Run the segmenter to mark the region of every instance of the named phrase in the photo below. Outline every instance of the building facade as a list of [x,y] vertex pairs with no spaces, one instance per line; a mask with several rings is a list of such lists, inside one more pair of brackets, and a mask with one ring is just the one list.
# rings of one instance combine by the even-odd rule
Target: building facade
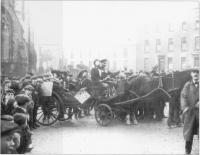
[[76,66],[78,64],[82,64],[89,67],[91,69],[93,66],[93,61],[96,59],[100,59],[98,60],[104,59],[108,59],[109,63],[109,69],[113,71],[122,70],[124,70],[126,68],[128,70],[135,70],[136,68],[136,52],[135,45],[133,42],[129,41],[124,41],[126,42],[120,42],[119,44],[111,45],[105,45],[94,47],[90,47],[92,48],[87,47],[71,48],[66,50],[67,55],[65,55],[67,64],[66,62],[65,66],[66,65]]
[[[26,38],[24,36],[25,31],[26,31],[23,26],[16,12],[15,8],[18,1],[12,0],[2,0],[1,3],[1,55],[1,69],[2,75],[9,75],[13,76],[14,75],[18,76],[22,76],[26,74],[28,72],[29,68],[30,52],[29,53],[30,42],[27,42]],[[22,14],[25,12],[21,12]]]
[[[146,71],[151,71],[154,66],[158,65],[160,73],[162,71],[168,72],[178,70],[183,70],[189,68],[200,68],[200,40],[199,13],[195,11],[195,7],[193,10],[190,10],[195,12],[189,18],[183,19],[179,21],[167,21],[166,23],[152,24],[151,26],[145,27],[140,31],[138,33],[136,47],[137,63],[137,71],[141,70]],[[197,5],[197,10],[199,9]]]

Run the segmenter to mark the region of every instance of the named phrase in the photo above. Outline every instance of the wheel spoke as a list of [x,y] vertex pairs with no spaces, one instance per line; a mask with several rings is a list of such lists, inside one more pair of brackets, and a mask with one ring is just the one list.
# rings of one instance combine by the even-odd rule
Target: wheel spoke
[[41,111],[37,112],[37,114],[39,114],[43,112],[44,111]]
[[40,120],[43,115],[44,117],[44,114],[43,114],[39,117],[38,122]]

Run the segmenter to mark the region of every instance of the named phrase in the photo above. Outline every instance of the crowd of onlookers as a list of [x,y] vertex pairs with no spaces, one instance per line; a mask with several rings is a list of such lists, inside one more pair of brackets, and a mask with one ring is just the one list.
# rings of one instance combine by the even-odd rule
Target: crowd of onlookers
[[[46,81],[51,81],[57,79],[65,88],[72,89],[73,85],[73,80],[72,75],[68,75],[68,77],[65,77],[65,72],[61,73],[56,70],[54,74],[53,70],[50,74],[41,75],[39,76],[35,76],[30,73],[23,77],[18,77],[14,76],[10,78],[8,77],[1,77],[1,140],[2,138],[1,147],[1,153],[23,153],[30,152],[33,148],[31,139],[32,135],[32,130],[33,130],[39,127],[39,125],[36,120],[37,114],[37,110],[39,106],[42,102],[41,90],[40,88],[42,83]],[[89,72],[85,70],[80,73],[77,78],[74,82],[74,86],[79,85],[83,86],[77,88],[88,87],[89,89],[88,82],[84,79],[90,78]],[[128,77],[134,76],[147,75],[142,71],[137,74],[124,70],[124,71],[119,72],[119,76],[123,76]],[[71,82],[71,85],[66,86],[62,78],[70,78]]]
[[40,92],[39,87],[43,81],[49,80],[49,75],[39,76],[34,76],[31,74],[27,74],[26,76],[21,78],[15,76],[11,78],[6,77],[2,77],[1,82],[1,153],[17,153],[21,154],[23,153],[30,152],[33,148],[31,139],[32,135],[32,130],[36,129],[39,125],[36,121],[38,105],[40,101]]

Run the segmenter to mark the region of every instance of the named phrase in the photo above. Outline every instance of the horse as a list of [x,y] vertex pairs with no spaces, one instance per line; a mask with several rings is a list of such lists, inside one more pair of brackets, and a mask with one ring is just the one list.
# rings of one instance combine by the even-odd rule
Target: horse
[[177,71],[170,73],[165,76],[162,77],[163,87],[171,96],[171,101],[169,104],[169,115],[167,123],[169,127],[173,125],[179,126],[181,125],[181,121],[180,116],[179,116],[181,112],[180,107],[180,94],[183,87],[186,82],[190,80],[190,74],[191,70],[187,70],[183,71]]
[[[131,95],[132,93],[133,98],[140,97],[144,96],[161,86],[160,82],[159,77],[152,77],[148,75],[147,76],[143,75],[145,76],[140,76],[133,78],[128,82],[127,90],[130,94]],[[155,116],[157,120],[161,120],[163,116],[164,103],[162,103],[168,99],[164,98],[161,96],[160,98],[156,98],[150,99],[143,101],[137,103],[133,109],[134,109],[137,119],[145,118],[149,118]]]
[[[159,85],[171,96],[170,103],[169,117],[168,122],[171,122],[174,114],[175,112],[171,112],[175,109],[179,109],[180,105],[179,101],[180,95],[181,90],[186,82],[190,79],[190,74],[191,70],[186,70],[184,71],[176,71],[172,73],[163,76],[159,76],[161,75],[155,77],[147,75],[145,76],[137,76],[133,78],[130,79],[127,84],[126,90],[130,93],[132,93],[132,96],[136,98],[137,97],[141,97],[147,94],[158,87]],[[165,104],[166,99],[164,100],[161,98],[156,98],[150,101],[145,101],[145,103],[138,103],[137,107],[136,114],[137,115],[144,117],[152,117],[155,112],[156,116],[156,119],[159,120],[163,118],[164,116],[163,112]],[[139,113],[138,115],[137,113],[138,111]],[[174,116],[177,117],[179,116]]]

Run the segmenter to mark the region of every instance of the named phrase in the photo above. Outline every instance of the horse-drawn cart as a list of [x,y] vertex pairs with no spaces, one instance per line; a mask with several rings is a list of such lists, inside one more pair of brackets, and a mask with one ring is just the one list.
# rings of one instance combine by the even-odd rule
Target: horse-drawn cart
[[[119,96],[105,100],[99,101],[102,103],[99,103],[97,107],[95,109],[95,118],[98,124],[102,126],[106,126],[110,124],[114,118],[115,119],[117,117],[123,112],[127,114],[131,114],[132,113],[137,115],[138,112],[140,112],[139,105],[144,102],[148,101],[152,101],[155,99],[161,98],[167,101],[168,100],[170,100],[171,96],[163,89],[158,87],[147,94],[141,97],[137,97],[127,100],[119,102],[116,102],[117,98],[119,98]],[[134,106],[135,104],[135,108],[130,108]]]
[[40,104],[37,111],[37,119],[38,123],[45,126],[49,126],[53,124],[58,120],[62,120],[62,121],[66,120],[71,119],[74,114],[77,118],[81,113],[81,111],[86,109],[88,106],[87,100],[91,99],[91,95],[85,90],[81,90],[75,93],[70,92],[62,87],[58,86],[55,82],[43,82],[43,83],[40,88],[40,94],[41,92],[40,100]]

